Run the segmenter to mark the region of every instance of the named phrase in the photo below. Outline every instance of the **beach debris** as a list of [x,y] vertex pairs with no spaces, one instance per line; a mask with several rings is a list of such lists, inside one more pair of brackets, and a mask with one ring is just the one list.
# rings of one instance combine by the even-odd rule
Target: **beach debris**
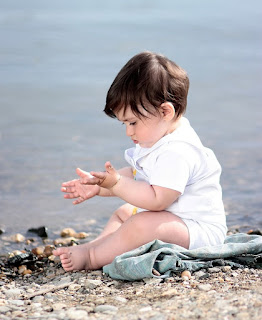
[[28,232],[29,232],[37,234],[39,237],[44,238],[48,238],[47,229],[48,231],[47,227],[43,226],[36,228],[32,228],[28,229],[27,233]]
[[23,264],[25,265],[32,264],[36,261],[37,257],[31,252],[30,251],[26,251],[14,255],[8,258],[7,263],[10,266],[17,266],[17,267]]

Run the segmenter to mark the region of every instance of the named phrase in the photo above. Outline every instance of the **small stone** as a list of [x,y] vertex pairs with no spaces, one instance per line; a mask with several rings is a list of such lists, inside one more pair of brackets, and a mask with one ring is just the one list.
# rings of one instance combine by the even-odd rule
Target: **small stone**
[[[181,274],[181,276],[183,280],[187,280],[191,279],[191,275],[190,271],[186,270],[184,270]],[[185,279],[183,279],[184,276]]]
[[40,303],[45,299],[44,296],[37,296],[35,297],[34,297],[32,301],[35,303]]
[[195,271],[194,276],[199,279],[200,278],[207,274],[207,273],[201,270],[196,272]]
[[10,305],[11,304],[19,307],[24,305],[24,301],[22,300],[9,300]]
[[42,256],[44,252],[44,246],[39,246],[41,247],[36,247],[31,250],[31,252],[37,256]]
[[177,295],[178,293],[177,289],[172,288],[170,289],[165,291],[160,295],[163,297],[171,297]]
[[53,251],[55,248],[53,245],[47,245],[44,247],[44,251],[43,253],[45,257],[50,257],[52,255]]
[[110,305],[97,305],[99,306],[95,307],[94,312],[99,312],[103,313],[108,314],[114,313],[118,311],[118,308],[114,306]]
[[197,287],[199,290],[204,291],[206,292],[211,290],[212,288],[213,287],[209,284],[199,284]]
[[54,240],[54,245],[60,245],[65,246],[72,245],[72,243],[76,243],[77,239],[74,237],[69,237],[67,238],[59,238]]
[[25,241],[25,237],[21,234],[18,233],[14,235],[14,237],[13,235],[11,239],[13,239],[13,241],[18,243],[23,242]]
[[21,296],[22,292],[20,289],[16,288],[12,289],[10,289],[5,292],[6,297],[9,298],[19,298]]
[[4,314],[12,310],[10,309],[12,308],[10,308],[6,306],[0,306],[0,314]]
[[87,319],[88,315],[88,313],[84,310],[78,310],[74,308],[72,308],[66,311],[66,316],[71,320],[83,320]]
[[85,279],[87,280],[84,283],[85,287],[89,289],[94,289],[101,285],[102,285],[102,281],[100,280]]
[[9,258],[11,258],[17,255],[21,255],[23,252],[19,250],[15,250],[13,251],[9,254]]
[[89,235],[89,234],[84,232],[80,232],[76,234],[75,233],[75,238],[80,239],[84,239],[88,237]]
[[222,270],[220,268],[216,267],[211,267],[213,268],[208,268],[208,272],[211,273],[218,273]]
[[66,304],[62,303],[54,303],[53,305],[53,309],[56,310],[61,310],[66,308],[67,307]]
[[229,272],[231,270],[231,266],[222,266],[221,269],[223,272]]
[[65,228],[61,231],[60,236],[63,237],[75,237],[76,233],[76,231],[74,229],[70,228]]
[[81,285],[77,284],[70,284],[68,288],[68,290],[74,291],[78,291],[81,287]]
[[21,274],[23,274],[27,269],[26,265],[20,265],[18,269],[18,273]]
[[139,312],[142,312],[140,313],[144,312],[142,313],[147,312],[148,312],[152,311],[152,307],[151,306],[148,306],[144,307],[140,309],[139,308]]
[[119,302],[126,303],[127,301],[127,299],[123,297],[119,296],[117,296],[116,295],[115,300]]
[[157,285],[163,280],[160,278],[144,278],[143,281],[146,285]]
[[32,274],[32,270],[28,269],[24,270],[23,274],[22,272],[23,276],[30,276]]

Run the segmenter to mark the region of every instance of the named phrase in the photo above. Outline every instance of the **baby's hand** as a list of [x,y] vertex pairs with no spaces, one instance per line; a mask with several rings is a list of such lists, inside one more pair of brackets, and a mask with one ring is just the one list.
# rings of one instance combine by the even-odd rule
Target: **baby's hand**
[[97,184],[97,185],[107,189],[111,189],[120,179],[121,176],[119,174],[112,166],[110,162],[105,162],[105,167],[106,171],[102,172],[90,172],[91,176],[91,178],[87,176],[81,179],[81,183],[84,184]]
[[92,177],[89,173],[82,170],[78,168],[76,171],[77,173],[81,178],[82,179],[77,179],[62,183],[62,186],[61,191],[66,193],[63,198],[69,199],[73,199],[78,198],[72,203],[74,204],[78,204],[95,196],[99,194],[100,188],[98,185],[84,185],[80,182],[83,178],[87,177],[92,179]]

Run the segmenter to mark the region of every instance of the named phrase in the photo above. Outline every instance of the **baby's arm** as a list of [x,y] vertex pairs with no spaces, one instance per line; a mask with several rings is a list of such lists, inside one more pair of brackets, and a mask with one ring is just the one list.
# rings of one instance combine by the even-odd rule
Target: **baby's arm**
[[94,178],[90,179],[91,178],[81,179],[82,184],[93,184],[95,183],[111,191],[111,193],[118,197],[135,206],[149,210],[154,211],[161,211],[165,209],[171,205],[175,201],[176,201],[181,194],[180,192],[167,188],[151,185],[146,182],[142,181],[137,181],[132,178],[130,174],[126,176],[122,175],[118,172],[111,166],[110,161],[105,164],[106,172],[90,172]]

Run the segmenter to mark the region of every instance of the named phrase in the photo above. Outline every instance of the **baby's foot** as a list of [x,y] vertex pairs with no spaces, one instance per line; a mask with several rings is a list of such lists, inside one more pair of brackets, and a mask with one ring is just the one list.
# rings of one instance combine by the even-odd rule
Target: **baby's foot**
[[89,251],[88,244],[84,244],[80,245],[68,247],[64,247],[58,248],[52,252],[55,256],[59,256],[63,267],[65,271],[84,270],[89,270],[93,269],[91,266],[90,259],[90,255]]

